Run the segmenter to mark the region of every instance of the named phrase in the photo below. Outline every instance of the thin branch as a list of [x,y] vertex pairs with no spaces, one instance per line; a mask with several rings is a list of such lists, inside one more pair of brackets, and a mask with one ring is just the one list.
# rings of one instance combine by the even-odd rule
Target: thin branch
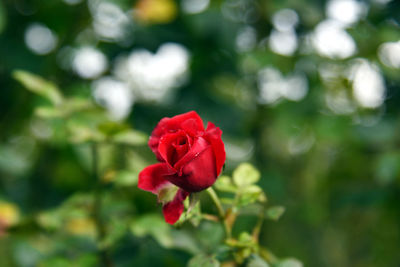
[[258,215],[258,219],[256,224],[254,228],[253,229],[252,236],[255,242],[256,240],[257,244],[259,240],[259,237],[261,230],[265,217],[265,210],[266,202],[262,203],[262,206],[260,210]]
[[252,235],[253,239],[258,243],[259,237],[263,223],[264,219],[264,214],[265,213],[261,212],[258,217],[257,223],[253,230]]
[[219,217],[216,216],[211,214],[204,214],[203,212],[202,217],[203,219],[216,222],[219,222]]
[[213,201],[218,211],[220,219],[223,223],[223,224],[227,238],[231,238],[231,229],[228,224],[226,219],[226,215],[221,203],[216,193],[213,189],[214,188],[210,187],[206,190],[209,195]]

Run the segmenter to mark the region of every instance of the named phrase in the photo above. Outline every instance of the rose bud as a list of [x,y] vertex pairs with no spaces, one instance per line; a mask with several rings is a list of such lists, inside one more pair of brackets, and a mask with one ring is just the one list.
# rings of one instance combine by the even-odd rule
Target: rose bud
[[224,144],[221,139],[222,131],[212,123],[208,122],[207,129],[204,129],[203,121],[195,111],[190,112],[175,116],[171,118],[163,118],[154,129],[148,143],[160,163],[151,165],[142,170],[139,175],[138,187],[143,190],[150,191],[158,196],[159,201],[163,203],[163,213],[167,223],[174,224],[180,217],[184,210],[184,206],[183,202],[190,193],[201,191],[213,185],[220,173],[224,164],[226,158]]

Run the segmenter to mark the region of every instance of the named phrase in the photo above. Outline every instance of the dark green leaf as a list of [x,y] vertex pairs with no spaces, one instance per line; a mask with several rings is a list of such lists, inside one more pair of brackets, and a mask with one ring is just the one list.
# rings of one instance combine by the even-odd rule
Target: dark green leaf
[[275,206],[268,208],[266,211],[266,218],[276,221],[282,216],[285,211],[285,208],[281,206]]

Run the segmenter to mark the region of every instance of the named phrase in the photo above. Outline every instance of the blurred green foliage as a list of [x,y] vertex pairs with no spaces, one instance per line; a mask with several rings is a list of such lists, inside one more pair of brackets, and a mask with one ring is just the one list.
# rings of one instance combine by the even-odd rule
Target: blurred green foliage
[[[267,220],[260,231],[259,243],[284,260],[276,262],[276,266],[302,266],[318,266],[394,267],[400,264],[400,158],[398,130],[400,126],[400,59],[400,1],[354,1],[343,9],[330,6],[336,1],[276,0],[218,0],[214,1],[164,0],[52,0],[2,0],[0,7],[0,266],[100,266],[98,252],[106,248],[116,266],[216,266],[215,254],[223,255],[225,249],[219,246],[224,235],[222,227],[214,222],[203,222],[197,227],[185,222],[174,228],[164,223],[154,196],[136,189],[138,172],[156,160],[146,144],[146,138],[161,118],[193,110],[222,129],[228,157],[225,171],[216,184],[225,206],[232,205],[232,196],[244,206],[268,195]],[[259,256],[252,254],[248,230],[256,224],[257,216],[239,216],[232,233],[239,237],[237,258],[248,256],[247,266],[269,266]],[[112,78],[112,88],[125,95],[102,94],[103,77]],[[98,142],[98,174],[93,174],[92,141]],[[201,195],[202,210],[209,213],[216,212],[207,196]],[[100,214],[92,214],[99,190],[102,194]],[[99,233],[94,217],[103,218],[105,235]],[[260,249],[263,258],[275,258],[267,249]],[[259,171],[248,165],[236,166],[249,160]],[[240,212],[253,213],[251,204]],[[197,215],[194,211],[188,218],[195,221]],[[171,48],[163,46],[168,43],[179,44]],[[124,113],[112,113],[125,106]],[[243,174],[252,179],[242,179]]]

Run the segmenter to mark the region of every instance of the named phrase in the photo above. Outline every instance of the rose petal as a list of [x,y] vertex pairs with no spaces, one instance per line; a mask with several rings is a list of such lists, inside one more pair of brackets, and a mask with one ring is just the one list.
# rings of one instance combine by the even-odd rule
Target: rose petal
[[139,173],[138,186],[139,188],[143,190],[153,192],[151,193],[157,194],[158,190],[164,186],[170,183],[166,178],[166,176],[172,175],[174,173],[169,166],[165,163],[159,163],[148,166]]
[[191,136],[196,136],[198,132],[203,132],[204,130],[203,122],[201,120],[201,124],[200,125],[203,127],[199,127],[199,122],[195,119],[193,118],[185,121],[181,124],[181,128],[187,133]]
[[184,206],[183,202],[190,193],[187,192],[181,189],[179,189],[176,194],[174,198],[171,202],[166,203],[163,207],[163,214],[166,222],[170,224],[174,224],[175,222],[179,220],[180,217],[184,210]]
[[213,185],[217,178],[216,171],[215,161],[213,152],[211,146],[207,147],[202,153],[183,167],[183,175],[186,179],[186,187],[189,187],[190,192],[197,192],[205,189]]
[[204,138],[211,144],[215,157],[216,163],[217,177],[218,177],[221,171],[226,159],[226,156],[224,144],[221,138],[222,134],[222,130],[214,125],[213,123],[209,122],[208,123],[206,133],[205,132]]
[[149,139],[148,144],[150,148],[156,156],[158,161],[163,161],[163,159],[158,151],[159,142],[162,135],[169,132],[166,126],[168,120],[169,122],[170,118],[163,118],[157,125],[152,132],[152,133]]
[[181,173],[181,171],[182,167],[199,155],[202,152],[209,146],[209,144],[204,138],[200,137],[197,137],[193,142],[192,146],[188,152],[173,166],[175,170],[176,170]]
[[[172,167],[175,163],[187,153],[190,143],[189,138],[184,131],[179,130],[178,132],[174,133],[170,133],[165,135],[160,139],[159,144],[158,151],[163,160]],[[185,143],[181,145],[177,143],[182,141]]]
[[198,131],[204,131],[204,127],[203,122],[199,115],[194,111],[191,111],[186,113],[175,116],[166,121],[165,120],[166,127],[170,130],[176,130],[182,128],[182,124],[188,121],[192,121],[191,125]]
[[[199,141],[194,143],[192,150],[188,154],[192,154],[186,158],[186,156],[179,161],[176,165],[177,165],[183,162],[181,168],[180,172],[170,176],[166,177],[170,182],[185,190],[189,192],[197,192],[205,189],[211,186],[215,181],[217,177],[216,172],[215,159],[213,151],[211,147],[203,138],[199,138]],[[196,145],[199,149],[199,152],[196,151]],[[206,146],[203,146],[205,142]],[[194,154],[191,153],[195,152]]]
[[177,130],[185,128],[185,131],[188,130],[188,133],[195,133],[199,131],[204,131],[204,127],[203,122],[199,115],[195,111],[191,111],[186,113],[175,116],[171,118],[166,117],[161,120],[154,129],[149,140],[148,144],[151,149],[156,155],[159,161],[164,161],[158,151],[158,147],[160,139],[164,134],[169,133],[176,132]]

